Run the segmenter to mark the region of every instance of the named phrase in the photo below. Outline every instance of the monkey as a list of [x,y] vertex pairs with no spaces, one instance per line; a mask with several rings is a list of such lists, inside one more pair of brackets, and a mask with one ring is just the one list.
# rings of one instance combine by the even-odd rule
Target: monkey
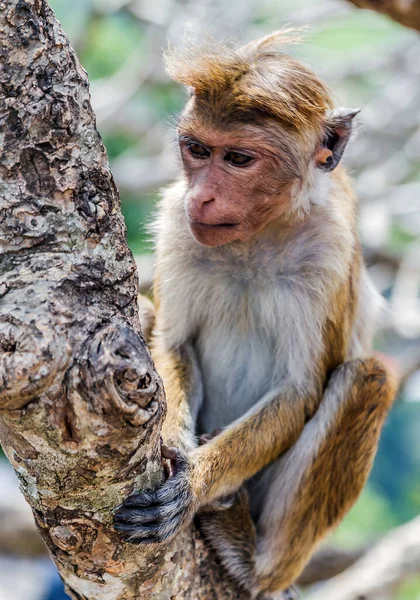
[[[351,135],[358,110],[336,108],[327,86],[309,69],[284,51],[284,45],[295,40],[293,32],[283,30],[242,46],[227,46],[211,40],[166,53],[168,74],[191,92],[177,125],[181,175],[162,195],[155,224],[157,266],[154,285],[156,314],[151,351],[167,393],[168,413],[162,429],[162,455],[170,465],[168,478],[159,488],[131,495],[115,513],[115,527],[131,544],[165,543],[196,518],[229,575],[256,600],[284,599],[322,538],[337,525],[357,499],[367,479],[376,452],[380,433],[396,392],[396,375],[371,353],[372,336],[381,301],[366,272],[357,232],[357,199],[349,177],[340,161]],[[197,439],[204,434],[206,443],[199,445]]]
[[142,334],[146,342],[150,343],[155,324],[156,314],[155,308],[151,300],[146,296],[142,294],[138,294],[138,307],[139,319],[141,324]]

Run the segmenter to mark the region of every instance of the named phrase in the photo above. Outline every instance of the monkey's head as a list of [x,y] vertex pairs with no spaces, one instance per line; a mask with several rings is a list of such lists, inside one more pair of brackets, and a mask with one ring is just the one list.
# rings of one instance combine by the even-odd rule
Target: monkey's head
[[184,200],[191,233],[198,242],[207,246],[219,246],[235,241],[248,241],[275,219],[286,219],[309,210],[321,188],[325,190],[324,180],[339,162],[351,133],[353,116],[359,111],[335,109],[328,89],[310,70],[278,48],[286,42],[293,41],[290,31],[280,31],[238,49],[233,49],[210,41],[199,47],[190,47],[183,51],[169,51],[166,56],[167,69],[172,78],[188,87],[192,94],[178,122],[178,140],[187,183],[187,190]]

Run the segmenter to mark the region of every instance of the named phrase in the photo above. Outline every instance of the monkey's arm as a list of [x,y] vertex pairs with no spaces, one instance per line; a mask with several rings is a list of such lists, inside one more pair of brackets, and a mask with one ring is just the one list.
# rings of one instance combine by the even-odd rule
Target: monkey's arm
[[235,491],[246,481],[292,446],[302,432],[305,422],[305,414],[315,412],[316,396],[300,397],[293,388],[281,393],[268,394],[251,410],[208,443],[194,450],[190,455],[192,487],[199,500],[200,506]]
[[147,343],[151,342],[150,341],[155,324],[156,313],[155,315],[155,308],[152,302],[145,295],[139,294],[137,299],[138,305],[139,316],[141,327],[142,333]]
[[163,438],[166,444],[187,450],[193,449],[196,445],[194,439],[194,426],[189,406],[194,384],[197,388],[197,369],[194,368],[195,362],[188,347],[181,351],[163,352],[157,341],[152,339],[156,323],[156,312],[154,304],[144,295],[138,294],[139,316],[143,335],[147,343],[153,343],[153,356],[159,372],[162,377],[166,387],[170,392],[167,397],[168,413],[163,425],[162,432]]
[[196,395],[199,387],[198,376],[194,360],[188,347],[178,351],[164,352],[157,342],[151,350],[152,352],[156,367],[163,380],[167,396],[167,414],[162,427],[162,437],[165,445],[175,447],[185,451],[191,451],[196,445],[194,433],[195,427],[189,399]]
[[158,543],[171,537],[183,526],[189,523],[200,507],[237,489],[248,479],[293,445],[304,428],[306,414],[313,414],[316,404],[316,397],[300,398],[295,390],[290,389],[286,392],[265,398],[242,418],[235,422],[219,435],[207,444],[195,449],[188,455],[179,450],[163,448],[163,456],[174,461],[174,476],[169,478],[158,490],[132,495],[116,513],[116,528],[125,534],[126,539],[134,543]]
[[168,326],[162,319],[161,292],[161,275],[158,267],[155,273],[153,291],[153,297],[156,314],[154,333],[151,343],[151,351],[157,371],[161,375],[165,388],[167,404],[167,414],[162,427],[162,437],[165,445],[179,448],[183,451],[189,451],[196,447],[195,435],[195,418],[201,402],[201,377],[193,350],[187,343],[180,348],[167,348],[165,340],[165,332]]

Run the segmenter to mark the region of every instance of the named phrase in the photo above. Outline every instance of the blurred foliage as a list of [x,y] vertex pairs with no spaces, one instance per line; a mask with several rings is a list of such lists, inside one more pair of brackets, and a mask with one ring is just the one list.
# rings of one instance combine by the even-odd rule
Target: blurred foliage
[[407,579],[396,593],[395,600],[419,600],[420,582],[420,576],[414,576]]
[[[407,35],[404,27],[377,15],[354,10],[331,10],[333,16],[312,21],[313,6],[307,1],[277,3],[272,0],[266,0],[257,6],[249,2],[244,3],[244,12],[247,16],[237,23],[237,30],[233,23],[227,23],[229,14],[218,21],[219,14],[229,10],[227,1],[199,2],[203,7],[198,29],[223,37],[239,37],[247,39],[280,27],[289,22],[298,26],[309,24],[310,28],[306,35],[306,43],[290,49],[329,81],[328,72],[331,65],[338,65],[349,57],[353,60],[374,48],[376,52],[386,51],[386,47]],[[150,2],[135,2],[76,0],[69,5],[65,0],[52,0],[51,5],[73,42],[92,83],[113,76],[133,54],[137,54],[139,63],[150,60],[151,50],[145,36],[150,20],[138,18],[138,11],[129,9],[133,5],[152,20],[154,12]],[[133,106],[147,117],[150,127],[163,119],[171,126],[171,119],[182,107],[185,95],[179,86],[167,80],[160,64],[157,77],[147,78],[132,97],[128,113],[133,112]],[[152,209],[156,191],[146,195],[128,194],[122,189],[122,205],[128,228],[128,241],[134,251],[140,252],[148,246],[142,239],[144,228],[135,225],[144,221]],[[101,129],[111,161],[133,150],[140,156],[147,155],[147,144],[139,144],[139,136],[126,125],[122,128],[111,119]],[[383,83],[381,73],[373,71],[367,77],[358,75],[342,80],[336,95],[347,103],[362,104],[370,99],[376,88]],[[191,15],[186,11],[187,17],[181,27],[192,28],[195,12],[191,7]],[[176,7],[176,3],[163,2],[165,6]],[[309,5],[308,20],[305,19],[305,10]],[[112,10],[121,4],[121,10]],[[161,10],[157,1],[157,13]],[[181,7],[191,3],[180,3]]]
[[[146,29],[151,23],[137,17],[137,13],[129,10],[130,3],[124,2],[87,1],[77,0],[70,5],[63,0],[53,0],[51,4],[76,47],[81,60],[93,83],[104,78],[113,76],[133,54],[138,54],[138,63],[150,60],[150,44],[144,41]],[[375,48],[375,52],[385,51],[388,44],[396,42],[407,34],[403,27],[377,15],[358,11],[331,11],[333,16],[320,19],[311,24],[311,9],[307,17],[310,29],[306,34],[307,42],[291,49],[296,54],[328,80],[329,67],[338,65],[350,56],[352,61]],[[219,14],[227,9],[227,2],[206,2],[198,3],[208,6],[199,24],[199,29],[223,36],[249,38],[282,26],[288,22],[299,25],[306,24],[305,9],[309,3],[302,0],[298,2],[285,2],[280,6],[273,1],[266,1],[243,9],[248,15],[238,26],[237,32],[232,24],[226,25],[226,16],[219,25],[217,21]],[[129,112],[135,112],[132,107],[143,113],[151,126],[163,119],[171,126],[171,117],[182,108],[185,95],[179,87],[163,77],[163,69],[160,65],[157,77],[147,78],[131,99]],[[138,237],[144,230],[136,227],[135,223],[143,222],[152,208],[156,190],[149,196],[128,194],[122,189],[122,205],[128,228],[128,239],[132,248],[138,252],[147,247]],[[139,144],[139,136],[126,125],[121,129],[112,119],[101,128],[111,161],[134,149],[138,157],[148,154],[147,144]],[[373,71],[366,76],[355,75],[341,80],[336,95],[347,103],[362,104],[371,98],[378,86],[383,85],[383,74]],[[154,14],[147,2],[138,2],[141,8],[147,5],[146,14]],[[112,7],[120,4],[123,9],[114,11]],[[184,26],[192,25],[187,18]]]

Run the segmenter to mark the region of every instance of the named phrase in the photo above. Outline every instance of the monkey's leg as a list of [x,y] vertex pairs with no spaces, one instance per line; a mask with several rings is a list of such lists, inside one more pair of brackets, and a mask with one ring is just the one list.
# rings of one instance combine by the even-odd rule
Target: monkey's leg
[[[250,514],[248,493],[245,487],[241,487],[232,497],[232,504],[226,509],[212,510],[211,506],[202,508],[198,515],[199,526],[212,547],[216,552],[221,562],[233,579],[248,591],[255,586],[255,563],[256,533],[255,526]],[[292,586],[286,590],[279,596],[279,600],[299,600],[299,595]]]
[[[255,525],[251,516],[248,491],[243,485],[237,492],[203,507],[197,515],[200,528],[229,574],[247,590],[252,589],[255,583],[255,566],[256,532]],[[300,597],[293,586],[284,591],[281,600],[299,600]],[[198,442],[203,445],[218,435],[222,430],[218,429],[209,434],[203,434]]]
[[337,525],[359,496],[369,474],[377,448],[380,432],[388,411],[395,397],[395,382],[384,366],[374,359],[348,361],[333,373],[318,411],[306,425],[297,443],[270,468],[272,478],[257,526],[257,544],[254,595],[259,598],[277,598],[276,593],[290,586],[300,573],[320,540],[333,526]]
[[307,424],[295,445],[267,468],[258,484],[267,491],[258,494],[263,503],[257,526],[257,537],[249,512],[247,493],[242,489],[233,506],[224,511],[199,514],[201,528],[230,574],[259,600],[282,600],[310,557],[317,543],[332,527],[336,525],[356,500],[369,474],[377,446],[380,431],[395,394],[395,385],[383,366],[374,359],[349,361],[337,369],[332,376],[318,411]]
[[256,538],[255,526],[251,518],[247,491],[243,486],[233,496],[233,502],[229,508],[218,510],[212,510],[212,506],[202,508],[198,515],[199,526],[208,541],[231,576],[244,587],[249,590],[254,585],[254,573]]

